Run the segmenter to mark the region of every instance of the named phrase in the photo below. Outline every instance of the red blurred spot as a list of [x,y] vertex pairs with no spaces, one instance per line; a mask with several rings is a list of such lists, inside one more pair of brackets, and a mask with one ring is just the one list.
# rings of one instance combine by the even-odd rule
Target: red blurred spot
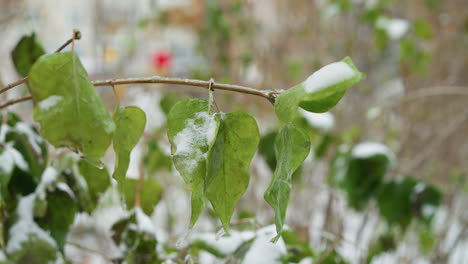
[[158,51],[152,54],[151,60],[154,68],[155,67],[158,71],[164,70],[168,70],[171,66],[172,60],[172,55],[170,52],[166,51]]

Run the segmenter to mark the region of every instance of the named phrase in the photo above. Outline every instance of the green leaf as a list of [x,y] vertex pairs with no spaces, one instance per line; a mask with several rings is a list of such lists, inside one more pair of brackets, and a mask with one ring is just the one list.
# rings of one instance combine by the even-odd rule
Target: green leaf
[[277,165],[271,182],[264,196],[265,200],[271,205],[275,212],[275,222],[278,235],[274,238],[275,242],[280,236],[282,232],[291,190],[292,175],[299,167],[308,155],[310,151],[310,142],[308,136],[303,132],[292,125],[286,124],[281,127],[275,141],[275,151],[277,159]]
[[17,44],[11,54],[14,65],[18,73],[23,77],[27,76],[32,66],[36,61],[39,57],[46,53],[44,49],[37,39],[35,33],[30,34],[32,35],[27,36],[23,36]]
[[274,146],[276,145],[274,143],[278,133],[275,131],[271,131],[266,134],[262,136],[258,147],[258,152],[262,155],[266,162],[269,168],[273,171],[275,170],[276,166],[276,159]]
[[431,27],[428,22],[427,22],[423,20],[418,20],[416,21],[415,21],[413,26],[414,34],[418,37],[425,40],[429,40],[433,38],[433,33]]
[[207,157],[213,145],[220,123],[220,114],[212,114],[208,113],[208,101],[199,99],[183,99],[175,104],[169,113],[167,121],[168,125],[168,138],[171,143],[174,165],[192,192],[191,205],[192,211],[190,223],[190,228],[194,225],[205,206],[204,196],[205,182],[207,171]]
[[378,195],[378,204],[380,213],[387,222],[391,225],[399,225],[404,231],[414,217],[420,220],[428,226],[431,222],[435,214],[437,208],[440,204],[442,200],[442,195],[440,191],[432,185],[428,185],[421,181],[410,177],[405,177],[405,178],[388,182],[383,185],[381,190]]
[[156,139],[150,139],[147,143],[147,148],[145,153],[144,160],[146,170],[150,173],[154,173],[165,168],[168,172],[172,170],[172,160],[171,156],[166,154],[161,148]]
[[371,263],[373,258],[382,254],[386,252],[390,252],[395,250],[397,246],[395,239],[395,235],[391,233],[386,233],[379,235],[376,239],[370,242],[370,244],[368,254],[366,258],[366,262],[364,263]]
[[[98,202],[100,198],[111,184],[110,178],[110,174],[106,168],[98,168],[92,164],[85,160],[79,160],[78,167],[79,175],[75,175],[77,183],[87,186],[71,186],[72,189],[78,197],[78,201],[87,212],[91,212],[95,209]],[[77,193],[81,191],[83,193],[79,195]],[[87,184],[82,184],[82,180]],[[77,187],[80,190],[76,190]]]
[[416,180],[406,176],[403,180],[393,181],[383,184],[382,189],[379,193],[377,199],[380,213],[388,224],[400,226],[403,230],[409,225],[414,215],[410,198],[414,188],[417,184]]
[[377,195],[379,188],[383,182],[383,178],[390,166],[394,156],[386,146],[378,143],[368,142],[363,142],[354,147],[348,161],[346,171],[344,178],[340,179],[342,188],[346,190],[349,205],[356,210],[362,210],[366,206],[368,201]]
[[141,211],[140,208],[136,208],[127,216],[118,220],[112,227],[112,238],[118,247],[124,250],[123,254],[124,258],[124,263],[132,264],[147,263],[162,263],[158,258],[158,252],[156,249],[157,241],[154,233],[146,229],[144,225],[152,220]]
[[57,250],[54,246],[43,240],[39,237],[33,234],[27,234],[28,240],[24,242],[19,250],[12,252],[8,254],[8,258],[10,262],[6,263],[55,263],[57,256]]
[[70,52],[58,53],[43,56],[32,66],[29,76],[29,85],[34,104],[34,119],[41,124],[41,135],[56,147],[67,147],[75,151],[80,151],[89,158],[95,160],[103,156],[111,142],[115,127],[101,99],[98,95],[78,57]]
[[310,76],[306,81],[280,94],[276,100],[275,105],[275,111],[279,119],[290,124],[298,114],[297,109],[298,106],[308,111],[319,113],[326,112],[337,104],[344,95],[347,89],[362,79],[363,75],[355,66],[350,58],[346,57],[340,62],[336,62],[328,65],[322,68]]
[[[152,215],[154,208],[159,201],[161,197],[162,193],[162,188],[156,180],[152,179],[144,179],[141,186],[140,195],[140,206],[146,215]],[[129,178],[126,178],[123,187],[123,192],[127,208],[134,208],[136,186],[138,181],[139,180]]]
[[130,106],[126,107],[119,107],[114,114],[114,120],[116,127],[113,144],[114,150],[116,154],[116,160],[114,172],[112,177],[120,183],[125,179],[130,161],[130,154],[132,150],[136,145],[143,134],[146,123],[146,116],[143,110],[135,106]]
[[[77,209],[73,197],[66,191],[60,188],[56,187],[55,191],[47,193],[46,202],[47,207],[44,216],[37,219],[37,223],[44,229],[49,231],[51,235],[57,243],[59,249],[63,252],[66,241],[67,234],[70,228],[73,223]],[[35,200],[38,202],[38,199]]]
[[248,169],[259,142],[259,131],[255,119],[245,112],[232,112],[224,115],[219,128],[215,143],[208,157],[208,172],[205,184],[205,191],[206,197],[210,200],[215,212],[220,219],[225,230],[229,231],[229,222],[234,211],[235,206],[247,188],[250,178]]
[[174,105],[179,99],[179,97],[177,94],[173,93],[166,93],[161,99],[159,103],[161,109],[165,114],[167,116],[171,109]]
[[105,168],[98,168],[93,165],[85,160],[80,160],[78,164],[79,171],[81,175],[86,181],[89,192],[93,194],[100,194],[104,193],[111,184],[110,179],[109,171]]

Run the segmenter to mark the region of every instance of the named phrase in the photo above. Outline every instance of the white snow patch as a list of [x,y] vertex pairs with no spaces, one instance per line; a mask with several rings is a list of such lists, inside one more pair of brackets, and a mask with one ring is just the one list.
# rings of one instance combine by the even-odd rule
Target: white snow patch
[[395,18],[391,18],[381,17],[377,20],[376,25],[376,27],[380,29],[385,30],[388,35],[391,39],[399,39],[404,36],[407,32],[409,28],[409,24],[407,20],[403,19]]
[[202,153],[199,146],[210,145],[215,138],[218,125],[213,115],[211,115],[206,112],[198,112],[193,119],[186,120],[186,127],[174,137],[174,143],[176,146],[176,150],[175,155],[187,157],[184,165],[189,173],[193,171],[197,166],[198,162],[206,159],[206,153]]
[[314,93],[319,91],[330,86],[335,85],[339,83],[352,78],[355,74],[354,70],[346,63],[341,61],[339,62],[332,63],[323,67],[309,76],[303,84],[307,93]]
[[313,264],[313,259],[311,257],[307,257],[303,259],[297,264]]
[[154,225],[150,217],[149,217],[144,213],[140,207],[136,207],[135,209],[136,219],[138,227],[138,230],[149,234],[152,235],[156,236],[156,230]]
[[201,240],[207,244],[211,247],[216,248],[220,252],[227,255],[232,253],[243,243],[251,239],[255,236],[255,233],[251,231],[246,231],[240,232],[232,230],[229,236],[224,236],[217,239],[216,234],[212,233],[204,233],[196,235],[192,240]]
[[46,111],[53,107],[58,103],[63,100],[63,97],[61,96],[52,95],[54,96],[50,96],[43,100],[38,103],[39,108],[44,111]]
[[432,205],[423,205],[422,210],[422,215],[425,217],[430,217],[434,216],[437,209],[437,207]]
[[328,112],[322,113],[314,113],[306,111],[302,109],[300,109],[303,116],[311,126],[325,132],[331,131],[333,128],[335,124],[335,119],[332,113]]
[[41,181],[37,187],[35,192],[37,195],[39,199],[44,199],[46,194],[46,191],[57,178],[58,173],[56,169],[52,167],[47,167],[43,173],[41,177]]
[[58,189],[67,193],[70,197],[74,199],[75,197],[74,193],[72,191],[68,185],[62,182],[60,182],[56,184],[57,189]]
[[275,225],[271,225],[265,227],[261,229],[256,232],[256,238],[253,243],[250,249],[246,255],[244,259],[243,264],[266,264],[281,263],[280,260],[281,255],[286,254],[286,247],[284,242],[281,237],[275,244],[269,241],[276,236],[276,229]]
[[381,154],[387,156],[390,161],[393,162],[394,160],[394,155],[392,151],[386,146],[384,144],[373,142],[362,142],[355,146],[352,151],[352,156],[356,158],[363,159],[371,157],[375,155],[377,155]]
[[44,140],[38,134],[38,133],[33,130],[31,126],[23,122],[17,122],[15,126],[15,130],[21,133],[25,134],[31,146],[36,153],[41,153],[41,149],[39,145],[39,144],[44,142]]
[[3,172],[8,174],[12,172],[14,168],[15,165],[24,171],[28,171],[28,166],[20,152],[19,152],[14,148],[13,148],[11,143],[7,143],[2,153],[0,153],[0,168]]
[[0,142],[5,142],[6,135],[11,128],[6,124],[2,125],[0,125]]
[[13,253],[21,249],[22,244],[27,241],[28,241],[31,236],[35,236],[41,240],[45,241],[54,247],[58,247],[52,238],[49,233],[40,228],[34,221],[33,216],[34,203],[36,198],[36,194],[34,193],[20,199],[17,209],[17,212],[19,219],[9,230],[10,238],[6,246],[6,252],[9,254]]

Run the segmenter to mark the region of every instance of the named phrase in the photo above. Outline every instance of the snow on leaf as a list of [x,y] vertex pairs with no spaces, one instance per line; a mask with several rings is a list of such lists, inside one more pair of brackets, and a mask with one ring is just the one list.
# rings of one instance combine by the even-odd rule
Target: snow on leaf
[[355,158],[364,159],[369,158],[376,155],[382,155],[386,156],[389,160],[392,163],[395,159],[393,152],[386,146],[384,144],[373,142],[362,142],[355,146],[352,151],[351,155]]
[[30,70],[28,83],[34,104],[34,119],[41,124],[41,135],[55,147],[67,147],[73,150],[81,152],[90,159],[96,160],[103,156],[111,142],[115,127],[101,99],[97,93],[78,57],[70,52],[49,54],[40,57]]
[[185,99],[178,102],[173,106],[168,115],[168,136],[171,143],[171,151],[173,155],[174,165],[192,192],[191,204],[192,208],[190,227],[193,226],[204,208],[205,204],[204,198],[205,180],[207,172],[207,154],[211,149],[215,138],[218,132],[221,116],[220,114],[210,114],[208,111],[208,101],[199,99]]
[[333,63],[327,65],[310,75],[303,84],[305,88],[305,91],[309,94],[318,92],[328,87],[333,86],[337,84],[352,78],[355,74],[354,70],[346,63],[341,61]]
[[298,106],[310,112],[321,113],[326,112],[337,104],[344,95],[347,89],[362,79],[363,75],[355,66],[350,58],[346,57],[341,61],[330,64],[320,69],[307,78],[304,82],[292,88],[281,93],[275,101],[275,111],[279,119],[285,122],[291,122],[297,115]]
[[18,204],[17,209],[17,213],[19,218],[17,222],[10,228],[9,233],[10,238],[6,246],[6,251],[9,255],[17,251],[21,250],[23,244],[34,237],[41,240],[46,242],[53,247],[57,247],[56,243],[50,235],[49,233],[39,227],[35,222],[33,218],[33,213],[34,203],[36,198],[36,194],[34,193],[22,198],[21,198]]

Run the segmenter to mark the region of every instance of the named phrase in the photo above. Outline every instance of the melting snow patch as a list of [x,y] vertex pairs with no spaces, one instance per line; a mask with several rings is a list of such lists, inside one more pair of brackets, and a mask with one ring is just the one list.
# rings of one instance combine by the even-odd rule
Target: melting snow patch
[[33,130],[31,126],[23,122],[17,122],[14,129],[20,133],[25,134],[31,146],[36,153],[41,153],[41,149],[39,145],[39,144],[44,142],[44,140]]
[[216,234],[210,233],[206,233],[195,236],[193,240],[201,240],[207,244],[211,247],[216,248],[220,252],[227,255],[232,253],[243,243],[251,239],[255,236],[254,232],[250,231],[239,232],[235,230],[231,231],[229,236],[225,236],[218,239],[216,238]]
[[376,24],[377,28],[379,28],[386,31],[386,32],[391,39],[399,39],[408,31],[409,27],[408,21],[404,19],[394,18],[393,19],[382,17],[377,20]]
[[321,113],[314,113],[306,111],[302,109],[300,109],[303,116],[311,126],[316,128],[325,132],[332,130],[335,124],[335,120],[333,115],[329,112]]
[[47,167],[43,173],[41,179],[41,181],[38,186],[36,190],[36,193],[39,199],[44,199],[46,194],[46,191],[57,178],[58,173],[56,169],[51,167]]
[[371,157],[375,155],[379,155],[380,154],[385,155],[392,163],[394,160],[394,155],[390,149],[386,146],[380,143],[372,142],[362,142],[354,147],[352,151],[352,155],[353,157],[363,159]]
[[188,171],[191,172],[196,168],[198,163],[206,158],[206,153],[202,153],[199,146],[210,145],[215,138],[218,124],[214,118],[214,116],[206,112],[200,112],[195,114],[195,118],[187,120],[185,124],[187,126],[174,137],[174,143],[177,149],[175,155],[189,157],[184,164]]
[[24,171],[28,171],[28,166],[20,152],[19,152],[14,148],[12,147],[11,143],[5,145],[5,147],[2,153],[0,153],[0,170],[1,170],[5,173],[10,174],[13,170],[15,165]]
[[335,85],[339,83],[352,78],[355,74],[353,70],[347,63],[343,62],[336,62],[327,65],[318,70],[308,77],[304,83],[305,91],[310,94],[321,90],[330,86]]
[[150,217],[145,214],[140,207],[136,207],[135,209],[136,219],[138,227],[138,230],[149,234],[152,235],[156,236],[156,232],[155,227]]
[[34,193],[20,199],[17,209],[17,212],[19,219],[11,228],[9,231],[10,237],[6,246],[6,252],[10,254],[15,252],[21,249],[22,244],[30,239],[30,237],[34,236],[41,240],[45,241],[54,247],[56,247],[56,243],[52,238],[49,233],[40,228],[33,220],[33,209],[36,196]]
[[63,97],[61,96],[52,95],[54,96],[50,96],[43,100],[38,103],[40,109],[44,111],[46,111],[53,107],[62,100],[63,100]]
[[437,209],[437,207],[432,205],[423,205],[422,210],[422,215],[425,217],[430,217],[434,216]]
[[266,264],[281,263],[280,259],[281,255],[286,254],[286,247],[284,242],[281,237],[275,244],[269,241],[276,236],[276,230],[275,225],[271,225],[263,228],[257,231],[256,237],[250,249],[246,255],[244,259],[244,264]]

